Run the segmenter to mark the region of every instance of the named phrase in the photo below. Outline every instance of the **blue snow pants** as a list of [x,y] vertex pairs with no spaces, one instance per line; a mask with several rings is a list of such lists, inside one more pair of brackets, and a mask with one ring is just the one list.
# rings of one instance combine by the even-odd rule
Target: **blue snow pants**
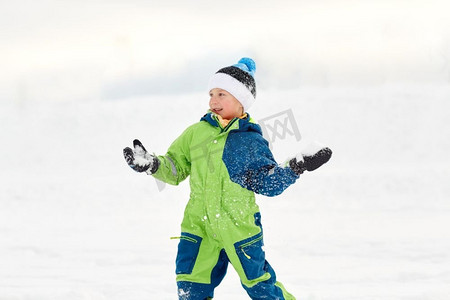
[[[227,271],[228,264],[231,263],[241,277],[241,284],[252,300],[258,300],[262,299],[295,300],[293,296],[287,292],[281,283],[276,281],[276,275],[273,269],[265,258],[265,254],[263,249],[262,232],[260,234],[235,244],[233,247],[219,248],[217,243],[215,243],[209,239],[203,238],[187,233],[181,233],[185,238],[180,239],[176,263],[177,263],[177,276],[178,296],[180,300],[203,300],[212,299],[214,295],[214,290],[221,282]],[[209,263],[202,262],[199,264],[195,261],[199,256],[208,258]],[[210,277],[207,283],[203,282],[206,274]],[[194,268],[194,265],[201,266]],[[192,242],[194,239],[197,243]]]

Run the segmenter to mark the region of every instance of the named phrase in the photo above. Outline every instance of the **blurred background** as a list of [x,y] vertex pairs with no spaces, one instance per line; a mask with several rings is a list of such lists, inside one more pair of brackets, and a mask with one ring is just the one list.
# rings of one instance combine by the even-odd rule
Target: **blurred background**
[[135,0],[131,1],[111,0],[74,1],[68,0],[0,1],[0,100],[20,102],[43,100],[65,101],[70,100],[114,99],[141,95],[204,91],[209,75],[221,67],[229,65],[242,56],[250,56],[256,60],[259,87],[289,89],[312,85],[323,87],[347,85],[375,85],[403,83],[422,84],[431,83],[450,84],[450,22],[447,14],[450,4],[444,0],[381,0],[257,1],[153,1]]

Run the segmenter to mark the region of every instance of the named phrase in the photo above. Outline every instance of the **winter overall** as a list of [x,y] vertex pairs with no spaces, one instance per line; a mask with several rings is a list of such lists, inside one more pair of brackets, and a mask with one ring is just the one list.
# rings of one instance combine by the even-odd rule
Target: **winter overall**
[[255,202],[255,193],[271,196],[278,195],[299,178],[289,167],[283,168],[276,163],[266,141],[262,136],[261,128],[247,115],[243,118],[234,118],[224,129],[215,114],[208,113],[197,123],[189,127],[172,143],[166,155],[157,157],[161,164],[154,177],[167,183],[177,185],[190,175],[190,199],[186,207],[181,227],[181,233],[176,261],[176,270],[179,299],[203,300],[212,298],[216,287],[220,284],[226,273],[229,261],[239,275],[242,285],[252,299],[295,299],[276,279],[275,272],[266,260],[263,248],[263,233],[259,208]]

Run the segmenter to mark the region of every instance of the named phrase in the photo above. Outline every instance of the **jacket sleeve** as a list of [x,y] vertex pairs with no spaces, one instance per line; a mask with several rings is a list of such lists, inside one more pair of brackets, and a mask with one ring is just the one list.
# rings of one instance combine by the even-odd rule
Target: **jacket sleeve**
[[173,185],[177,185],[189,176],[191,168],[191,164],[189,146],[192,136],[192,127],[189,127],[172,143],[168,150],[166,154],[158,156],[160,163],[158,170],[152,175],[156,178],[162,181]]
[[236,134],[230,135],[225,146],[223,159],[232,181],[247,189],[266,196],[275,196],[280,194],[299,178],[290,167],[280,167],[275,160],[268,146],[268,142],[260,135],[256,134],[251,134],[251,140],[248,132],[243,134]]

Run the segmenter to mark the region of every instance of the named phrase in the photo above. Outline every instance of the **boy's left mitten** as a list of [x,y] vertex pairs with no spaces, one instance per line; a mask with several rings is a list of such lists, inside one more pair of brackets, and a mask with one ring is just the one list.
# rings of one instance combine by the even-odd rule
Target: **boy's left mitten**
[[322,146],[316,143],[313,143],[303,150],[300,154],[293,158],[289,160],[289,166],[295,173],[299,175],[306,171],[311,171],[315,170],[327,162],[328,162],[332,155],[332,152],[330,148]]
[[158,159],[155,155],[148,153],[145,148],[139,140],[135,139],[133,142],[134,149],[127,147],[123,149],[123,154],[125,159],[127,163],[131,168],[137,172],[145,172],[148,174],[152,174],[156,172],[158,168],[160,163]]

